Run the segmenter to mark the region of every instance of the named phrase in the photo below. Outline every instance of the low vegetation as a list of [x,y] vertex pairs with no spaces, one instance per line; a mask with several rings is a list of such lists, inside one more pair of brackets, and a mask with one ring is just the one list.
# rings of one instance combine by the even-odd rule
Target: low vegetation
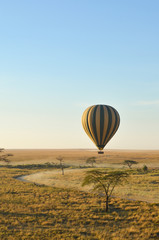
[[143,171],[146,172],[148,172],[148,168],[145,164],[143,167]]
[[[120,152],[109,152],[109,155],[98,157],[97,162],[98,166],[102,165],[108,171],[114,171],[116,166],[122,170],[122,164],[124,160],[129,159],[139,162],[137,168],[130,169],[131,175],[127,184],[121,185],[114,189],[113,194],[114,196],[109,199],[109,212],[105,212],[105,198],[100,194],[87,191],[82,191],[83,187],[78,188],[84,178],[84,175],[87,170],[84,165],[88,157],[92,157],[92,152],[78,151],[78,158],[75,151],[69,152],[62,152],[65,159],[65,165],[71,169],[65,171],[65,175],[61,175],[60,162],[55,160],[61,154],[60,151],[42,151],[26,150],[24,157],[24,152],[15,150],[9,164],[1,165],[0,172],[0,239],[5,240],[27,240],[34,239],[39,240],[43,239],[48,240],[54,239],[58,240],[65,239],[84,239],[93,240],[97,239],[126,240],[137,240],[142,239],[144,240],[159,239],[159,199],[158,195],[159,181],[159,169],[154,167],[159,161],[158,152],[145,153],[141,152],[134,153]],[[52,170],[57,174],[49,175],[48,182],[54,182],[58,180],[61,185],[57,187],[47,186],[40,184],[19,181],[17,178],[19,176],[43,172],[43,175],[47,175],[47,172],[51,174]],[[74,169],[76,163],[76,165],[80,169]],[[134,201],[134,199],[140,200],[140,196],[142,201]],[[76,187],[71,188],[70,183]],[[92,170],[98,170],[98,168],[92,168]],[[106,165],[111,162],[113,165]],[[69,166],[73,166],[72,170]],[[128,198],[133,200],[130,202]],[[147,168],[144,168],[145,163]]]
[[[5,167],[7,168],[11,168],[26,169],[40,169],[38,170],[43,169],[61,169],[61,165],[60,164],[56,164],[47,162],[48,163],[40,164],[26,164],[10,165],[9,164]],[[63,165],[63,168],[67,168],[71,166],[68,165]],[[0,167],[4,167],[4,165],[0,165]]]
[[53,239],[109,239],[117,240],[122,239],[132,239],[136,240],[141,239],[147,240],[150,239],[157,239],[159,236],[158,223],[159,225],[159,204],[151,204],[144,202],[123,200],[118,198],[110,198],[109,212],[105,214],[104,205],[105,207],[105,202],[102,196],[91,193],[65,188],[56,188],[24,182],[15,179],[16,176],[29,174],[39,171],[31,169],[6,168],[0,168],[0,182],[1,186],[0,191],[0,239],[44,239],[48,240]]

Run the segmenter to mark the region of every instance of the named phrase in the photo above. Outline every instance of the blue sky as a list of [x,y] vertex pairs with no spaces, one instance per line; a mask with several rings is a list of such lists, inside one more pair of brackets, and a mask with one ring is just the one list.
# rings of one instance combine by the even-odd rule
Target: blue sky
[[23,0],[7,0],[0,2],[0,102],[1,116],[0,120],[1,132],[1,147],[8,148],[95,148],[93,144],[82,129],[81,118],[83,112],[89,105],[100,104],[111,105],[117,109],[121,118],[121,124],[118,131],[108,144],[106,148],[133,149],[158,149],[159,135],[159,30],[158,1],[136,0],[131,1],[117,0],[110,1],[104,0],[99,1],[91,0],[62,0],[58,1],[50,0]]

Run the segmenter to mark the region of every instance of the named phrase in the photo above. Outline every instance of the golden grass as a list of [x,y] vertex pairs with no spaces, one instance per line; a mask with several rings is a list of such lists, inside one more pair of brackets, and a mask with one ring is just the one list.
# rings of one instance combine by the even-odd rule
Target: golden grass
[[[130,171],[131,174],[129,178],[127,183],[125,183],[121,186],[118,186],[113,193],[113,196],[132,200],[136,200],[145,201],[153,203],[159,203],[159,170],[157,169],[152,170],[152,169],[145,173],[143,172],[139,173],[135,170],[136,171]],[[92,187],[88,186],[82,187],[81,184],[84,178],[86,170],[87,171],[91,169],[65,169],[65,174],[61,176],[61,170],[44,171],[29,175],[24,177],[25,180],[39,184],[44,184],[50,186],[64,188],[71,188],[86,191],[90,191]]]
[[159,208],[158,204],[150,204],[142,202],[129,201],[118,199],[111,199],[110,206],[110,211],[107,215],[104,211],[104,205],[103,198],[92,194],[80,191],[60,188],[55,188],[43,186],[37,186],[34,184],[22,182],[15,179],[13,177],[20,174],[27,174],[28,171],[12,169],[6,170],[5,168],[1,168],[0,175],[1,175],[0,204],[0,239],[156,239],[159,234],[158,226],[159,222]]
[[[0,239],[15,239],[20,239],[24,240],[35,239],[39,240],[44,239],[48,240],[53,239],[99,239],[126,240],[132,239],[136,240],[141,239],[145,240],[154,239],[159,239],[159,203],[149,203],[137,201],[130,201],[119,198],[112,198],[110,202],[110,210],[107,215],[104,210],[105,205],[104,200],[101,196],[87,192],[82,191],[77,188],[71,189],[65,187],[39,186],[32,183],[24,182],[15,179],[16,176],[38,173],[38,170],[10,169],[3,167],[0,171]],[[96,152],[86,151],[71,151],[36,150],[28,151],[9,150],[15,155],[12,159],[12,164],[34,163],[54,161],[58,155],[63,155],[65,162],[78,165],[83,165],[88,157],[96,154],[98,156]],[[152,152],[144,152],[108,151],[106,156],[102,156],[98,158],[98,164],[102,161],[106,164],[111,161],[112,167],[118,164],[122,167],[121,164],[127,158],[136,160],[143,164],[152,164],[157,166],[159,153],[158,151]],[[157,192],[158,170],[154,169],[146,174],[134,173],[131,179],[134,185],[134,189],[131,189],[131,192],[150,187],[151,191],[147,191],[147,197],[152,194],[153,188]],[[63,181],[69,183],[70,176],[66,175],[56,174],[56,179],[64,177]],[[82,175],[77,177],[77,169],[72,176],[74,183],[79,181],[79,177],[81,182]],[[76,170],[72,169],[72,173]]]
[[159,232],[158,226],[159,222],[159,205],[133,201],[129,201],[113,198],[110,203],[110,211],[107,215],[104,211],[104,206],[105,204],[102,197],[81,191],[59,188],[55,188],[43,186],[38,186],[34,184],[22,182],[12,178],[21,174],[26,174],[33,171],[1,168],[0,175],[1,179],[0,200],[0,239],[137,239],[157,239]]
[[107,164],[113,164],[113,166],[117,166],[114,164],[120,165],[121,167],[121,163],[125,160],[133,160],[138,161],[140,165],[136,165],[136,167],[141,166],[145,164],[149,166],[153,167],[154,165],[159,167],[159,151],[148,151],[116,150],[105,150],[105,152],[103,155],[99,155],[97,151],[93,150],[49,150],[45,149],[47,150],[7,150],[6,153],[12,153],[15,155],[14,156],[10,158],[12,164],[21,164],[19,163],[27,164],[34,163],[55,162],[59,162],[55,159],[59,156],[61,156],[64,158],[64,162],[68,164],[76,165],[77,166],[81,165],[86,164],[86,158],[95,156],[96,158],[97,164],[100,168],[103,164],[109,165]]

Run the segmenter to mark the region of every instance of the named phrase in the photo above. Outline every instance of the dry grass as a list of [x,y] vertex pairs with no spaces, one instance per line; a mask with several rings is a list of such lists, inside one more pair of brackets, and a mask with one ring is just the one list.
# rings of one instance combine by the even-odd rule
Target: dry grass
[[137,171],[133,171],[131,176],[129,180],[129,183],[122,186],[116,189],[115,194],[115,195],[120,197],[129,199],[136,200],[144,201],[154,203],[159,203],[159,169],[149,169],[149,171],[145,173],[141,172],[141,173]]
[[[117,167],[118,166],[123,167],[122,162],[125,160],[134,160],[139,162],[139,165],[136,165],[136,167],[139,167],[144,165],[145,164],[150,167],[159,167],[159,151],[139,151],[117,150],[105,150],[105,152],[103,155],[99,155],[96,150],[7,150],[6,153],[12,153],[15,155],[14,156],[10,158],[12,164],[21,164],[19,163],[27,164],[53,162],[57,163],[58,161],[55,159],[59,156],[63,156],[64,160],[65,163],[77,166],[86,164],[86,161],[88,157],[96,157],[97,164],[95,165],[102,167],[104,164],[104,166],[113,167]],[[111,164],[111,166],[108,165]]]
[[[137,201],[130,201],[119,198],[112,198],[110,204],[110,210],[107,215],[104,211],[104,199],[100,196],[79,190],[76,184],[76,189],[70,189],[65,186],[60,188],[42,185],[36,185],[32,183],[18,181],[15,177],[21,175],[35,174],[40,170],[24,170],[16,168],[10,169],[5,167],[0,169],[0,239],[10,240],[11,239],[35,239],[39,240],[44,239],[98,239],[127,240],[132,239],[136,240],[141,239],[147,240],[152,239],[159,239],[159,203],[149,203]],[[15,155],[11,162],[15,164],[20,163],[34,163],[54,161],[57,155],[62,155],[67,163],[81,165],[85,164],[85,160],[93,153],[88,151],[59,151],[43,150],[21,151],[16,150],[10,151]],[[102,160],[107,166],[108,160],[112,164],[111,168],[118,166],[122,167],[121,162],[127,158],[134,159],[142,164],[148,165],[148,158],[152,165],[157,167],[159,152],[144,152],[108,151],[107,156],[100,156],[98,159],[100,166]],[[155,169],[146,174],[142,174],[138,172],[133,172],[130,186],[134,185],[134,189],[130,189],[131,192],[142,189],[150,187],[151,191],[147,191],[147,196],[152,194],[152,189],[156,188],[157,192],[157,185],[159,170]],[[60,180],[64,176],[63,182],[69,186],[70,174],[62,176],[60,173],[51,176],[50,180],[55,178]],[[82,175],[78,176],[78,170],[72,169],[71,173],[75,183],[81,181],[82,177],[83,171],[79,171]]]
[[[132,172],[130,177],[129,178],[128,182],[121,186],[118,186],[115,190],[113,194],[114,196],[127,199],[145,201],[153,203],[159,203],[159,170],[157,169],[153,169],[155,170],[150,170],[146,173],[143,172],[139,173],[135,170],[136,171],[129,171]],[[84,178],[85,172],[89,170],[90,169],[66,169],[65,171],[65,175],[63,176],[61,175],[61,171],[59,170],[45,171],[25,176],[23,179],[32,182],[39,184],[44,184],[50,186],[58,187],[63,188],[68,188],[81,190],[86,191],[88,191],[92,188],[89,186],[82,187],[81,184]]]
[[14,176],[22,174],[28,174],[27,170],[21,170],[1,168],[0,175],[1,175],[0,204],[0,239],[136,239],[156,239],[159,235],[158,225],[159,223],[159,205],[133,201],[134,202],[113,198],[110,203],[110,211],[107,215],[104,211],[104,205],[103,198],[92,194],[80,191],[60,188],[55,188],[43,186],[38,186],[34,184],[19,181],[13,178]]

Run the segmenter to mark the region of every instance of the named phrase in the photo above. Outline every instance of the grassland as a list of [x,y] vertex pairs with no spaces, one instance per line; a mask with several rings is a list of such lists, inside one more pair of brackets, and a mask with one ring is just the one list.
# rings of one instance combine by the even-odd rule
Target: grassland
[[106,150],[104,154],[102,155],[98,155],[97,151],[93,150],[15,150],[9,149],[11,150],[6,151],[6,153],[12,153],[15,155],[14,156],[10,158],[11,162],[11,164],[17,165],[18,164],[36,164],[48,162],[52,162],[56,163],[58,162],[56,158],[61,155],[64,159],[65,163],[77,166],[85,164],[86,159],[93,156],[97,157],[97,165],[102,167],[103,166],[109,166],[110,163],[112,168],[112,164],[116,167],[121,166],[121,165],[123,161],[128,159],[135,160],[139,162],[139,167],[144,165],[145,164],[149,167],[159,167],[159,150],[153,151],[142,151],[114,150]]
[[[152,203],[159,203],[159,170],[157,169],[151,169],[147,172],[146,172],[135,170],[130,171],[130,176],[128,180],[128,182],[121,186],[118,186],[113,193],[113,197],[114,196],[131,200],[135,200],[144,201]],[[67,168],[69,169],[65,169],[65,173],[64,176],[61,176],[61,172],[60,170],[42,171],[32,174],[27,175],[22,178],[24,180],[38,184],[44,184],[50,186],[61,188],[77,189],[83,191],[91,192],[91,187],[89,186],[82,187],[80,183],[84,180],[85,172],[91,169],[92,168],[80,169],[71,169]],[[108,172],[111,169],[107,168]]]
[[[27,168],[20,169],[17,165],[21,165],[25,163],[30,164],[50,162],[56,162],[57,155],[62,155],[66,164],[77,167],[84,166],[87,158],[93,155],[98,156],[96,152],[86,151],[60,151],[46,150],[26,151],[10,150],[14,155],[11,163],[16,168],[8,168],[4,166],[0,168],[0,235],[0,239],[90,239],[111,239],[115,240],[124,239],[133,239],[135,240],[142,239],[146,240],[151,239],[159,239],[159,203],[156,198],[159,185],[159,171],[158,167],[159,157],[159,152],[145,152],[108,151],[107,156],[100,156],[97,160],[97,166],[104,166],[112,169],[123,168],[122,162],[126,159],[134,159],[139,162],[137,168],[141,167],[145,164],[150,167],[148,173],[144,173],[136,169],[132,173],[130,183],[127,187],[123,186],[115,192],[117,197],[111,199],[110,206],[110,210],[107,215],[103,209],[105,205],[103,197],[87,191],[82,191],[78,185],[82,179],[83,173],[86,169],[79,170],[75,169],[67,170],[72,174],[65,174],[63,177],[58,171],[50,176],[50,181],[54,181],[65,182],[65,186],[63,185],[46,186],[27,182],[23,182],[16,179],[17,176],[33,174],[37,174],[44,170],[46,175],[48,168],[31,169]],[[145,201],[130,201],[124,198],[126,195],[129,188],[131,193],[135,193],[138,197],[138,192],[144,192],[141,194]],[[74,178],[74,184],[70,189],[71,178]],[[130,199],[133,195],[128,195]],[[62,177],[66,178],[61,181]],[[146,202],[147,199],[151,203]],[[57,171],[54,168],[53,172]],[[121,191],[123,195],[120,196]]]

